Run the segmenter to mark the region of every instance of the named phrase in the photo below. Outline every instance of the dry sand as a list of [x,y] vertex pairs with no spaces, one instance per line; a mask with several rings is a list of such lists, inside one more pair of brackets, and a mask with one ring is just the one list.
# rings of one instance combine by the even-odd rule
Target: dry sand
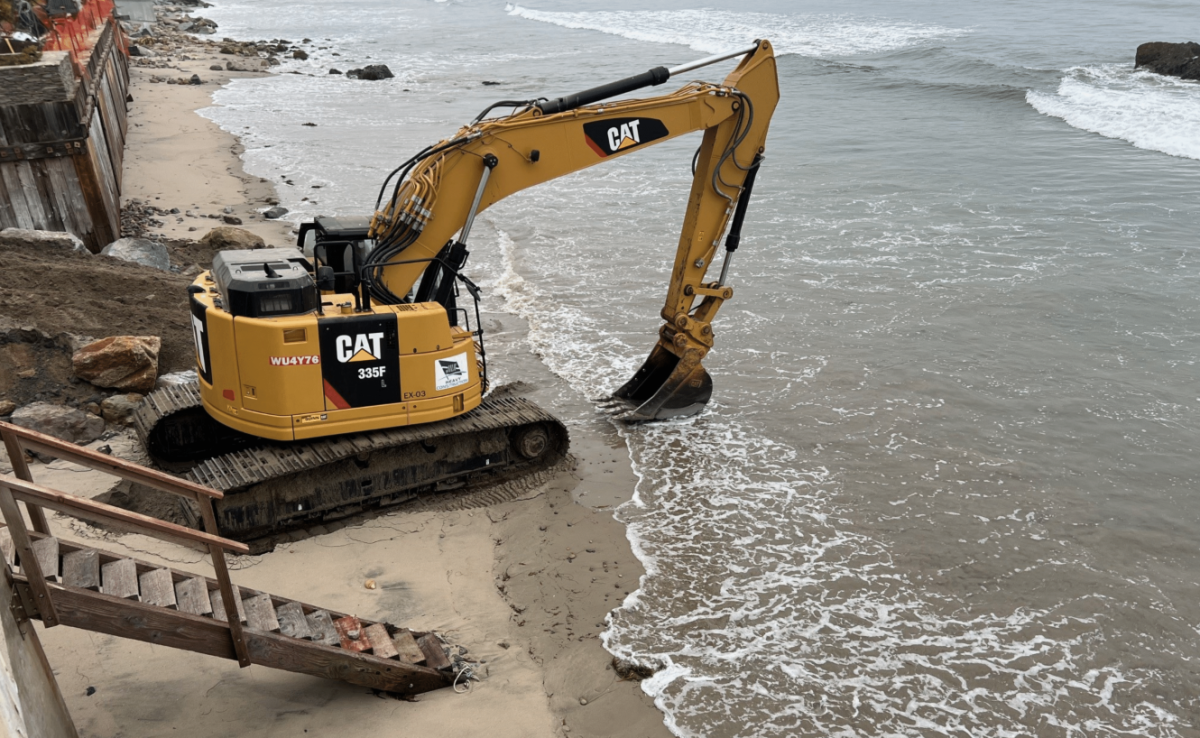
[[[376,696],[361,687],[253,666],[242,670],[233,662],[63,627],[39,631],[74,718],[84,736],[343,735],[368,736],[668,736],[660,715],[635,682],[620,681],[598,639],[606,613],[636,588],[642,570],[610,509],[630,496],[635,482],[624,445],[607,421],[597,415],[593,421],[571,424],[574,467],[502,504],[464,509],[403,509],[285,545],[269,554],[237,560],[232,579],[239,584],[397,624],[440,631],[480,660],[483,677],[466,695],[443,689],[408,702]],[[255,216],[273,194],[270,184],[241,171],[236,140],[193,111],[210,104],[211,91],[232,74],[208,69],[227,58],[197,47],[190,61],[171,61],[179,76],[200,75],[207,83],[198,87],[148,83],[149,75],[164,72],[133,66],[131,120],[123,198],[211,214],[231,205],[248,227],[276,246],[290,242],[290,227]],[[509,315],[488,315],[488,325],[502,337],[489,344],[489,355],[502,375],[523,377],[534,398],[549,407],[580,402],[527,351],[521,322]],[[107,534],[56,515],[52,523],[68,538],[101,537],[96,546],[200,573],[210,571],[197,554],[139,536]],[[58,462],[34,465],[35,480],[88,497],[109,490],[112,479]],[[198,237],[216,224],[211,218],[170,219],[154,233],[177,238]],[[117,454],[136,459],[141,453],[129,433],[104,440]],[[380,585],[375,591],[363,587],[369,577]]]

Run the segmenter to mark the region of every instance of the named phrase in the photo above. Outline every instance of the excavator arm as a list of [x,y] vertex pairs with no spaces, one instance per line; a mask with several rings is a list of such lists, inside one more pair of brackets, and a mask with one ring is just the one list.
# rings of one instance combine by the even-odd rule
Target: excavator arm
[[[377,243],[362,273],[370,295],[384,304],[429,300],[449,289],[467,257],[466,243],[475,216],[508,195],[694,131],[705,131],[694,165],[695,173],[664,307],[659,340],[641,370],[613,395],[630,406],[626,419],[645,420],[697,413],[710,398],[712,382],[700,362],[713,345],[712,320],[733,291],[725,282],[729,257],[737,247],[741,223],[779,93],[773,47],[764,39],[748,49],[669,70],[661,67],[634,77],[556,100],[500,103],[521,108],[506,117],[478,120],[449,139],[428,148],[392,173],[381,192],[369,234]],[[691,82],[671,94],[650,98],[600,102],[605,98],[664,81],[705,64],[739,55],[745,57],[721,84]],[[718,279],[705,281],[727,230],[726,255]]]

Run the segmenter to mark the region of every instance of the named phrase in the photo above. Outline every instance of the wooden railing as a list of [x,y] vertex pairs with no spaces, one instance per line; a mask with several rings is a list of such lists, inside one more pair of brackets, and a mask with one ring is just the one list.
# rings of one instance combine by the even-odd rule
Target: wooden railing
[[[33,605],[47,628],[60,624],[50,587],[33,551],[31,536],[18,503],[23,501],[34,532],[45,535],[50,534],[44,508],[89,522],[100,523],[194,548],[209,554],[221,594],[232,644],[239,664],[244,667],[251,663],[237,607],[238,599],[229,576],[225,553],[246,554],[250,551],[245,544],[219,536],[212,501],[223,497],[221,492],[14,425],[0,421],[0,431],[15,477],[0,475],[0,511],[10,532],[34,599]],[[204,530],[200,531],[36,485],[25,457],[27,451],[55,457],[191,500],[198,506]]]

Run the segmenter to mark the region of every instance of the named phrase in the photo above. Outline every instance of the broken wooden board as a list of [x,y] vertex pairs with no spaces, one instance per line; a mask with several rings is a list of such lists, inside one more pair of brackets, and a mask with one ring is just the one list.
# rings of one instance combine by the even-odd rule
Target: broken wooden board
[[427,634],[416,640],[417,644],[426,657],[427,666],[437,669],[441,669],[450,667],[451,663],[444,653],[441,642],[434,634]]

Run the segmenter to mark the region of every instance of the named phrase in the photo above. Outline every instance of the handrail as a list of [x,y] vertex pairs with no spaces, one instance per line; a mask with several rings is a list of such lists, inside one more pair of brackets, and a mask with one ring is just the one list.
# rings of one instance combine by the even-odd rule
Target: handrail
[[96,452],[36,431],[0,421],[0,434],[7,442],[10,436],[16,436],[24,449],[40,452],[102,471],[173,494],[197,501],[203,497],[223,499],[222,492],[120,459]]
[[246,544],[129,511],[92,500],[45,488],[33,483],[0,474],[0,487],[10,489],[14,498],[91,522],[116,525],[137,533],[141,533],[194,548],[207,553],[210,546],[218,546],[223,550],[238,554],[250,554]]
[[[59,624],[50,588],[32,551],[32,543],[17,501],[24,501],[35,531],[47,535],[51,534],[42,506],[85,520],[108,523],[209,552],[226,613],[226,622],[240,666],[245,667],[252,664],[236,608],[237,598],[229,573],[224,551],[242,554],[250,553],[247,545],[220,537],[212,500],[224,498],[221,492],[54,438],[48,435],[0,421],[0,434],[17,478],[0,476],[0,511],[18,550],[35,600],[34,605],[47,628]],[[24,455],[26,450],[37,451],[195,501],[203,523],[203,532],[36,485]]]

